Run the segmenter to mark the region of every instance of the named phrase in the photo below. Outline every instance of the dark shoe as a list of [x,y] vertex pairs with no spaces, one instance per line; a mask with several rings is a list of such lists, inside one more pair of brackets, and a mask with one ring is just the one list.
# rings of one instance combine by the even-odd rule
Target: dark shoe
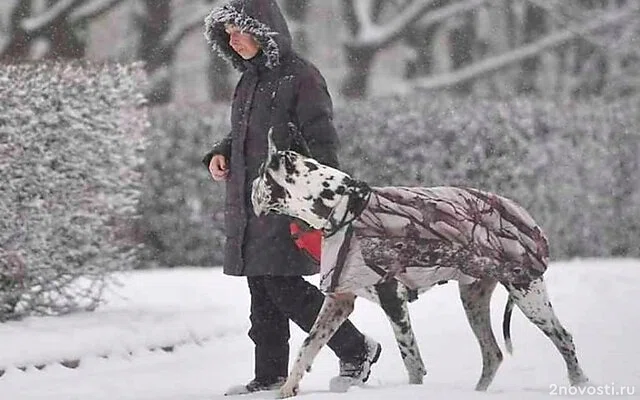
[[235,395],[239,395],[251,393],[261,391],[267,391],[276,390],[280,388],[286,381],[286,377],[277,377],[272,379],[254,379],[247,384],[243,385],[238,385],[230,387],[225,393],[224,396]]
[[366,348],[364,353],[358,359],[346,361],[340,360],[340,371],[339,376],[332,378],[329,389],[333,392],[345,392],[351,386],[361,385],[367,381],[371,372],[371,367],[379,358],[381,351],[381,345],[372,339],[365,336],[365,342]]

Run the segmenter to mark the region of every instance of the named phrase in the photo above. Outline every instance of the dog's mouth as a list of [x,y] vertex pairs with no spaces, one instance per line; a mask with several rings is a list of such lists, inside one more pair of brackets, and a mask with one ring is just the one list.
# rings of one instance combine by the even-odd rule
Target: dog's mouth
[[258,178],[253,181],[252,186],[252,194],[251,198],[254,214],[259,217],[264,214],[268,211],[263,207],[264,197],[264,189],[259,178]]
[[281,207],[273,203],[271,198],[270,191],[264,181],[257,177],[252,184],[252,194],[251,198],[254,214],[258,217],[272,213],[277,214],[281,214],[282,212]]
[[253,202],[253,208],[254,214],[258,217],[269,214],[270,212],[274,212],[275,211],[271,209],[265,204],[259,200]]

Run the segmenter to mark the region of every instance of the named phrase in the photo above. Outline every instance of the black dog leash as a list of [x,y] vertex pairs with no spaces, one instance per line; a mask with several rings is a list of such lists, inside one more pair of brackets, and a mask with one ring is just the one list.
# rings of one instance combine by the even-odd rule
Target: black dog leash
[[338,285],[340,276],[344,268],[353,235],[353,226],[349,224],[345,233],[345,238],[340,247],[338,253],[335,267],[333,273],[331,277],[331,283],[329,289],[331,293]]

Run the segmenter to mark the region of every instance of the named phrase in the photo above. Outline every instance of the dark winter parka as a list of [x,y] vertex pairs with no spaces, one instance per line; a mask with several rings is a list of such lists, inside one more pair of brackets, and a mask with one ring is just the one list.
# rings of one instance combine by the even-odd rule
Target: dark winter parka
[[[233,0],[226,5],[212,11],[205,21],[205,36],[212,47],[242,73],[233,97],[231,119],[231,132],[204,157],[203,162],[207,167],[213,155],[221,154],[226,157],[229,168],[225,204],[225,225],[226,237],[224,267],[224,274],[240,276],[275,275],[309,275],[316,272],[313,263],[297,249],[289,234],[290,217],[274,215],[256,217],[251,206],[251,185],[267,153],[267,133],[273,125],[276,145],[281,149],[290,148],[297,150],[287,125],[290,121],[297,126],[314,158],[325,164],[337,167],[337,136],[332,119],[332,102],[324,79],[315,66],[302,58],[291,49],[292,39],[285,20],[275,0]],[[254,37],[261,46],[261,52],[251,60],[244,60],[229,46],[229,36],[225,31],[225,23],[231,23]]]

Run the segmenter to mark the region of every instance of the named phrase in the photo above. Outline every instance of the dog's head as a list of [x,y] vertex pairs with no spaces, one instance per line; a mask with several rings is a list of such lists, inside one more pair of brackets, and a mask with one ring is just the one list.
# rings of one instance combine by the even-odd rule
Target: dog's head
[[252,182],[252,202],[255,215],[274,213],[287,215],[301,219],[313,227],[319,229],[332,225],[335,221],[345,217],[349,218],[349,213],[360,212],[361,207],[353,207],[364,202],[369,193],[369,188],[362,183],[354,180],[347,174],[334,168],[324,165],[313,159],[292,151],[278,151],[272,138],[272,129],[268,134],[268,152],[267,157],[260,168],[258,177]]

